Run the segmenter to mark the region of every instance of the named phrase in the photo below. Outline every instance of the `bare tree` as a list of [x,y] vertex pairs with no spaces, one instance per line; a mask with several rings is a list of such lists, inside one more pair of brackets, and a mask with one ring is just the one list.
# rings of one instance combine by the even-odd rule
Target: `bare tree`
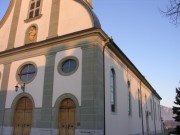
[[170,0],[170,4],[167,6],[165,11],[161,11],[168,17],[169,17],[170,21],[171,22],[176,25],[176,26],[180,24],[180,0]]

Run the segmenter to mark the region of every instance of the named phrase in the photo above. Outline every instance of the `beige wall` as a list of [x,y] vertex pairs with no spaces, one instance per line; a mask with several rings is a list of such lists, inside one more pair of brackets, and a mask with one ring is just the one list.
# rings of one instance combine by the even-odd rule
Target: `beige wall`
[[0,52],[5,50],[7,48],[9,36],[11,25],[12,19],[14,8],[13,9],[8,18],[2,27],[0,27]]
[[91,17],[87,10],[79,3],[73,0],[62,0],[60,3],[60,9],[59,24],[58,35],[63,35],[86,29],[93,27],[93,20],[92,22]]
[[[63,0],[60,2],[59,11],[59,16],[58,31],[57,36],[59,36],[79,31],[86,29],[91,28],[94,26],[93,18],[90,12],[79,2],[72,0]],[[28,28],[32,25],[37,25],[38,27],[38,31],[37,42],[39,41],[46,40],[48,37],[50,21],[51,10],[52,0],[42,0],[42,7],[41,12],[42,16],[38,19],[30,20],[32,21],[27,21],[28,16],[29,2],[30,1],[23,0],[22,3],[19,18],[17,27],[17,31],[13,31],[15,36],[15,40],[14,47],[24,46],[25,42],[25,34]],[[4,24],[1,23],[0,32],[0,51],[4,51],[7,47],[10,31],[12,18],[14,10],[14,6],[12,6],[13,9],[7,17],[8,17]]]
[[11,66],[9,80],[8,85],[8,89],[6,101],[6,108],[11,108],[13,101],[17,95],[22,93],[22,90],[20,90],[17,92],[15,92],[15,87],[18,82],[16,78],[17,74],[17,71],[20,66],[24,63],[28,62],[32,62],[36,64],[37,68],[37,72],[36,76],[33,81],[27,84],[26,84],[25,88],[25,92],[29,94],[33,97],[35,105],[35,107],[42,107],[43,90],[44,82],[44,74],[45,68],[44,66],[46,61],[45,60],[45,56],[38,56],[40,57],[36,57],[22,60],[13,62]]
[[[50,17],[51,5],[52,1],[50,0],[43,0],[41,13],[42,15],[42,17],[33,21],[26,23],[23,21],[26,20],[28,16],[29,2],[30,1],[22,1],[22,5],[21,9],[19,22],[18,25],[16,37],[15,43],[15,47],[18,47],[24,45],[26,29],[27,30],[31,25],[35,24],[39,27],[38,28],[37,43],[39,41],[45,40],[48,36],[49,24]],[[22,38],[19,38],[20,37]]]
[[[123,62],[118,59],[113,53],[106,52],[105,66],[106,76],[106,119],[107,134],[117,134],[121,131],[121,134],[135,134],[142,133],[142,115],[140,118],[139,115],[138,94],[138,89],[140,89],[140,81],[135,74],[132,73]],[[160,104],[159,99],[157,99],[147,87],[142,83],[141,82],[142,99],[143,113],[143,118],[144,130],[145,134],[147,132],[146,115],[146,111],[151,111],[150,99],[154,100],[156,102],[156,106]],[[110,103],[110,71],[112,67],[115,71],[116,77],[116,107],[117,109],[115,113],[111,112]],[[132,113],[129,117],[128,110],[128,91],[127,80],[129,80],[131,85],[130,89],[131,95],[131,107]],[[160,117],[157,106],[156,108],[157,116],[157,120],[155,121],[156,125],[156,128],[157,132],[161,131],[161,124]],[[151,117],[152,116],[148,116],[149,122],[149,127],[150,133],[154,133],[154,113],[153,115],[153,121]],[[147,98],[145,101],[145,94]],[[128,131],[123,129],[127,129],[128,126]]]
[[[109,127],[107,128],[106,129],[106,134],[114,134],[112,135],[118,134],[119,131],[121,131],[121,134],[127,135],[127,131],[125,130],[128,126],[128,114],[127,109],[128,111],[127,104],[127,92],[126,81],[124,77],[126,76],[126,74],[122,67],[114,60],[107,54],[106,53],[105,68],[106,78],[105,82],[106,86],[106,127]],[[112,67],[115,71],[116,85],[115,84],[116,92],[116,103],[119,103],[117,104],[116,105],[116,112],[111,112],[110,97],[110,75],[110,71]]]
[[[56,56],[55,60],[54,75],[54,82],[53,99],[53,107],[56,101],[59,96],[64,94],[69,93],[73,94],[78,100],[81,106],[81,88],[82,68],[82,52],[81,48],[76,48],[78,49],[71,49],[57,53]],[[69,56],[73,56],[77,58],[79,62],[79,66],[76,72],[72,74],[67,76],[62,76],[64,75],[59,74],[58,69],[57,71],[58,63],[64,58]]]

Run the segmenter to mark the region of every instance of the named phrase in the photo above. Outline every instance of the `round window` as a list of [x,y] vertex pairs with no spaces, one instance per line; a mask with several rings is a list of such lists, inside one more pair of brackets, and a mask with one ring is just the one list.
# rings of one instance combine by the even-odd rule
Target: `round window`
[[25,82],[27,82],[25,83],[29,82],[33,80],[35,76],[37,71],[36,67],[32,64],[27,64],[23,66],[20,70],[18,76],[19,74],[19,77],[20,81]]
[[62,65],[62,71],[65,73],[69,73],[75,70],[76,68],[76,61],[73,59],[68,59],[64,61]]
[[69,75],[73,73],[77,70],[78,66],[78,59],[75,57],[74,57],[70,56],[72,57],[67,57],[63,59],[59,62],[58,69],[59,73],[63,75]]

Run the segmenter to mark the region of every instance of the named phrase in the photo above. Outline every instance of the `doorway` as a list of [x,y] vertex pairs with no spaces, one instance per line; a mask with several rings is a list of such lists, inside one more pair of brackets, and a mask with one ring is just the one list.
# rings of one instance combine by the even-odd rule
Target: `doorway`
[[13,131],[13,135],[30,135],[32,123],[32,117],[33,107],[32,102],[29,98],[25,97],[24,97],[20,99],[19,100],[17,103],[15,110],[14,118],[13,123],[14,130]]
[[75,113],[76,107],[74,102],[72,101],[74,100],[72,100],[68,98],[69,99],[65,99],[61,102],[59,110],[59,123],[58,121],[59,125],[58,123],[59,127],[59,135],[75,135]]

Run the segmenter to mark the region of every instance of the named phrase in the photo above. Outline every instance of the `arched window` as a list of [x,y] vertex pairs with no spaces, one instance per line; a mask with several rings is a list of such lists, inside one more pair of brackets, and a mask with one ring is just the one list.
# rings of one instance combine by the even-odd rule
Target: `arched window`
[[128,87],[128,113],[130,116],[132,112],[131,105],[131,94],[130,87],[131,85],[129,79],[127,83]]
[[157,115],[156,108],[156,104],[154,100],[154,118],[157,122]]
[[150,99],[151,112],[151,117],[153,121],[153,110],[152,99]]
[[141,110],[142,112],[141,107],[142,107],[141,104],[141,94],[139,88],[138,90],[138,103],[139,113],[139,117],[141,117]]
[[30,19],[36,17],[40,15],[41,4],[42,0],[30,0],[30,5],[28,15],[28,19]]
[[145,95],[145,98],[146,110],[148,110],[147,97],[147,95]]
[[115,73],[114,69],[111,69],[110,76],[110,97],[111,107],[111,111],[114,112],[115,112],[116,109],[115,106],[116,103],[115,102],[116,98],[115,100]]

